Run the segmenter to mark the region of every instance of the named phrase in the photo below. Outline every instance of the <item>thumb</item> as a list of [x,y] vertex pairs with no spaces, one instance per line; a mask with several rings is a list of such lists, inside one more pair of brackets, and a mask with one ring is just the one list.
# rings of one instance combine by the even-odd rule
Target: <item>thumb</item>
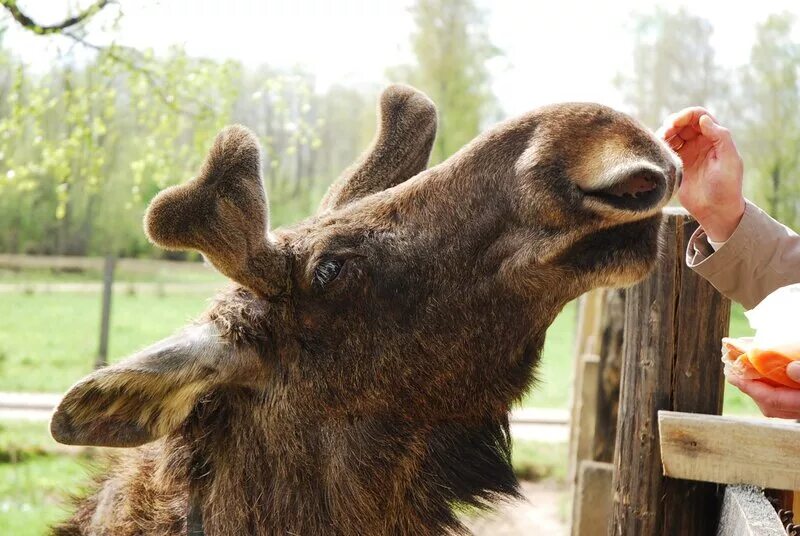
[[796,361],[788,364],[786,370],[787,375],[794,381],[800,383],[800,362]]

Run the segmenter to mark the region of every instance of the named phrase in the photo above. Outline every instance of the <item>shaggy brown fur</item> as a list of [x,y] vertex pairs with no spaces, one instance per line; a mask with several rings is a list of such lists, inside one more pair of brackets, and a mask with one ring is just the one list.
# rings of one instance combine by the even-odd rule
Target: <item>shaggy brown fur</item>
[[124,452],[70,521],[55,531],[61,534],[179,534],[186,531],[189,486],[196,490],[206,534],[433,534],[463,531],[452,508],[457,504],[484,506],[517,493],[509,461],[508,409],[530,386],[548,326],[565,303],[594,286],[631,284],[646,275],[657,256],[660,210],[674,191],[679,172],[677,159],[666,146],[625,115],[595,104],[566,104],[546,107],[495,127],[439,166],[424,171],[435,129],[435,110],[427,98],[409,87],[394,86],[382,97],[380,130],[372,149],[332,187],[318,215],[295,226],[270,232],[255,137],[242,127],[228,127],[218,138],[198,178],[162,193],[154,200],[146,218],[148,236],[163,247],[198,249],[239,285],[221,295],[198,324],[78,383],[64,398],[52,420],[53,436],[64,443],[138,447]]

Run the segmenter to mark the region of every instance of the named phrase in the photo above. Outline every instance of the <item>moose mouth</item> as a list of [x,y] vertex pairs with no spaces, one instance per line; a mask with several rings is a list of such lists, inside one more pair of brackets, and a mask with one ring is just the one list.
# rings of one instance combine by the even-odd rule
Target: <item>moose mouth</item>
[[666,187],[666,182],[662,173],[649,169],[641,169],[627,175],[624,179],[608,187],[595,190],[584,190],[583,192],[586,196],[600,201],[615,208],[632,211],[643,211],[651,209],[663,200]]

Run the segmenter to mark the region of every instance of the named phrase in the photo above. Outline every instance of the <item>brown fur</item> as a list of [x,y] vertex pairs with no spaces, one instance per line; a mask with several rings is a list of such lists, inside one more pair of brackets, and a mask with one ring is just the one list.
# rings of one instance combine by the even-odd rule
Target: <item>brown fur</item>
[[[592,103],[549,106],[493,128],[441,165],[423,172],[433,138],[433,111],[427,98],[406,87],[393,87],[382,98],[380,131],[370,152],[332,187],[318,215],[289,228],[268,232],[265,199],[258,183],[256,139],[240,126],[223,131],[198,179],[157,196],[145,222],[150,237],[162,246],[200,249],[219,269],[241,284],[220,296],[202,320],[187,333],[82,380],[65,396],[52,421],[53,436],[64,442],[124,446],[150,442],[123,454],[69,522],[55,531],[62,534],[180,534],[186,530],[189,485],[198,490],[206,534],[432,534],[463,531],[452,508],[459,503],[482,507],[517,492],[511,467],[507,412],[531,384],[547,327],[565,303],[594,286],[631,284],[646,275],[657,256],[661,209],[673,192],[679,171],[677,160],[666,146],[625,115]],[[654,187],[641,198],[619,198],[619,191],[637,190],[642,183]]]

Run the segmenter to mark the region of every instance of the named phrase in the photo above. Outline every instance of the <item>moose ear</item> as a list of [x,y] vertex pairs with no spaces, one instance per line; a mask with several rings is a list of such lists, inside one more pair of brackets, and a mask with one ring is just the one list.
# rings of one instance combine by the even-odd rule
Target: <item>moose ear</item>
[[236,378],[257,375],[244,353],[235,350],[219,336],[214,324],[199,324],[187,328],[177,334],[142,350],[119,363],[96,371],[81,380],[69,390],[57,407],[50,424],[51,433],[54,439],[62,444],[116,447],[134,447],[154,440],[178,428],[186,418],[200,397],[218,384],[235,382]]
[[425,94],[409,86],[395,84],[384,90],[378,102],[378,130],[370,148],[333,183],[321,204],[320,212],[340,207],[370,194],[387,189],[412,177],[425,169],[429,159],[437,128],[437,114],[435,105]]

